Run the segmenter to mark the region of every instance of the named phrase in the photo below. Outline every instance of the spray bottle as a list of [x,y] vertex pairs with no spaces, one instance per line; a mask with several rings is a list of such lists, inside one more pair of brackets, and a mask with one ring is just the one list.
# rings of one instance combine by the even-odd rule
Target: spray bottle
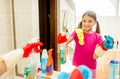
[[60,63],[63,64],[66,62],[66,47],[64,43],[62,45],[61,43],[60,50]]
[[[37,55],[39,54],[34,52],[36,51],[33,49],[32,49],[31,53],[28,59],[28,64],[25,66],[24,71],[24,79],[34,79],[36,74],[36,68],[39,61],[37,61],[38,59],[36,57],[41,55]],[[37,38],[33,38],[27,43],[31,43],[36,42],[39,40]]]
[[118,79],[119,71],[119,62],[115,60],[111,60],[109,64],[109,71],[108,76],[109,78],[107,79]]
[[43,49],[41,59],[40,60],[42,73],[45,74],[46,72],[46,66],[48,59],[47,49]]
[[53,73],[53,62],[52,53],[53,49],[49,49],[48,52],[48,59],[46,67],[46,74],[47,76],[51,76]]

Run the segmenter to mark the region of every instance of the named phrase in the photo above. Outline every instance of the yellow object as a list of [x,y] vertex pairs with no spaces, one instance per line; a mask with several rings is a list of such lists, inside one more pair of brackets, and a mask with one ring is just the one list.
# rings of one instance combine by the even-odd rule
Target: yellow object
[[81,29],[75,29],[75,31],[77,35],[79,40],[79,44],[82,45],[84,45],[84,37],[83,30]]

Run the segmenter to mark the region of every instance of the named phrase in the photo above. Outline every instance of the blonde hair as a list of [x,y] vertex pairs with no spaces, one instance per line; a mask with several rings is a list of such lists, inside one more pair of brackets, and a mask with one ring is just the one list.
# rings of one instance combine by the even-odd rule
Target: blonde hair
[[[97,24],[96,25],[96,32],[99,33],[100,33],[100,26],[97,20],[96,13],[92,11],[87,11],[82,15],[82,19],[85,15],[87,15],[95,20]],[[81,21],[78,25],[78,28],[82,28],[82,23]]]

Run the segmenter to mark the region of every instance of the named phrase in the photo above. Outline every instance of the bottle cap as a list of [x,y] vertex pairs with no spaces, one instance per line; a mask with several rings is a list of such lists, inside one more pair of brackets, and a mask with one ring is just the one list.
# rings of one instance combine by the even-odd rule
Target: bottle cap
[[48,58],[47,49],[43,49],[41,58]]
[[110,63],[115,63],[115,60],[111,60]]

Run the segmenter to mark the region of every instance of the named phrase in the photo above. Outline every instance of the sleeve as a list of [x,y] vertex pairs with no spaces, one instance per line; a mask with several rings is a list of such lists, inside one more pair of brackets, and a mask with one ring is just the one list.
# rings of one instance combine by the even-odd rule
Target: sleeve
[[75,31],[69,36],[72,36],[73,37],[76,42],[77,40],[77,35]]
[[103,35],[97,34],[97,44],[100,44],[98,45],[102,44],[103,41],[102,36]]
[[4,55],[0,56],[0,58],[4,60],[6,65],[7,69],[8,70],[12,68],[23,59],[23,54],[24,52],[22,48],[18,48],[20,49],[16,49],[7,53]]

